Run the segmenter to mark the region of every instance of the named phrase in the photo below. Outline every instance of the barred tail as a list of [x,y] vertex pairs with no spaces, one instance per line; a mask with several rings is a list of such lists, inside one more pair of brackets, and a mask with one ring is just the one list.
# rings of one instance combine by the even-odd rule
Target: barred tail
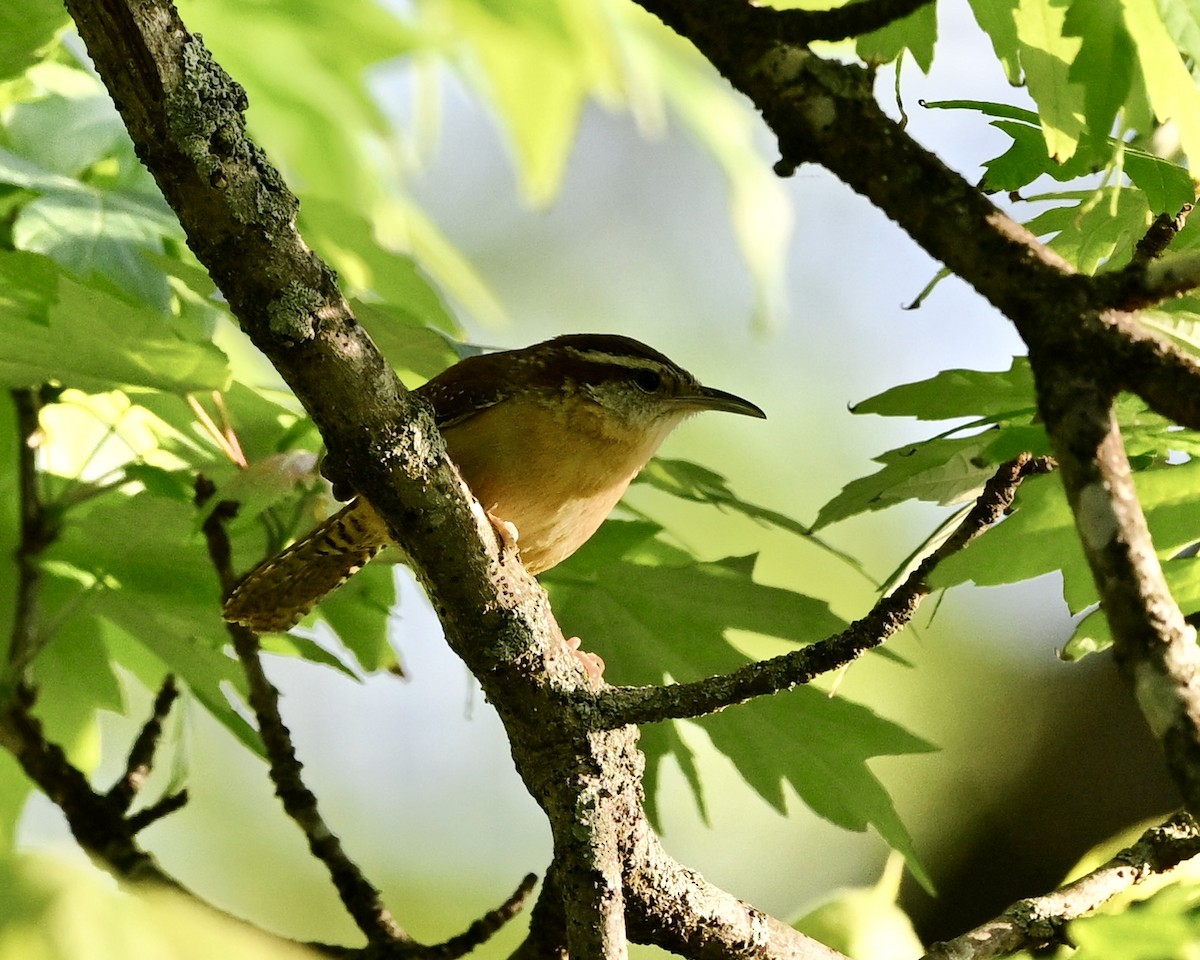
[[225,602],[223,612],[225,620],[248,627],[259,633],[287,630],[297,622],[391,542],[383,521],[367,501],[357,498],[301,539],[255,568],[235,587]]

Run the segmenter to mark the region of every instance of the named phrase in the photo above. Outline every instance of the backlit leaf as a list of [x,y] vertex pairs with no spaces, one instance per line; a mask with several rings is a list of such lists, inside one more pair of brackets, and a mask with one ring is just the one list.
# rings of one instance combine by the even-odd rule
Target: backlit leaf
[[[622,683],[661,683],[665,676],[681,682],[732,670],[748,660],[725,639],[727,629],[746,630],[805,644],[836,633],[845,625],[819,600],[754,582],[752,558],[732,558],[716,563],[702,563],[665,552],[664,562],[655,564],[655,524],[610,522],[570,560],[543,575],[559,622],[568,634],[582,637],[584,649],[603,655],[609,680]],[[783,803],[782,783],[789,783],[817,813],[853,830],[871,826],[914,863],[911,842],[882,787],[866,767],[868,757],[927,750],[926,742],[840,698],[831,699],[815,689],[802,689],[735,708],[699,721],[717,747],[730,757],[750,786],[779,808]],[[653,750],[676,750],[681,740],[672,736],[654,736],[642,742],[651,771],[664,759]],[[687,750],[678,757],[685,772],[693,761]],[[762,750],[763,743],[779,744],[780,749]]]

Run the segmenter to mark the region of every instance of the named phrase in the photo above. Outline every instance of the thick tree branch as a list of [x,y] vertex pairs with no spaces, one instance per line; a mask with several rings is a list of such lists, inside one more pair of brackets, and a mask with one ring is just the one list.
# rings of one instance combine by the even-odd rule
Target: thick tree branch
[[[1133,359],[1139,366],[1125,373],[1124,387],[1138,391],[1159,413],[1200,430],[1200,409],[1187,398],[1200,396],[1200,369],[1166,340],[1139,326],[1135,343],[1130,345],[1131,322],[1112,322],[1112,310],[1154,303],[1200,284],[1200,267],[1191,253],[1137,264],[1111,277],[1080,277],[1068,263],[994,206],[981,192],[916,143],[875,102],[868,73],[859,67],[823,60],[801,45],[780,42],[771,31],[746,26],[742,0],[715,0],[699,5],[686,0],[637,0],[641,5],[689,40],[758,107],[777,138],[782,156],[777,169],[786,174],[803,162],[819,163],[875,204],[925,250],[965,280],[1014,323],[1031,350],[1040,345],[1074,345],[1109,377],[1121,375],[1125,363]],[[1152,387],[1161,357],[1173,382],[1167,390]]]
[[1195,629],[1186,623],[1166,584],[1137,496],[1121,437],[1111,409],[1112,395],[1075,374],[1082,357],[1030,354],[1038,386],[1040,410],[1056,449],[1066,494],[1073,510],[1081,541],[1113,633],[1115,658],[1132,685],[1151,730],[1162,741],[1168,766],[1190,813],[1200,812],[1200,656]]
[[909,622],[929,590],[928,578],[941,560],[959,551],[1005,515],[1023,478],[1051,470],[1052,462],[1025,454],[1002,465],[985,486],[975,504],[950,537],[928,555],[895,591],[880,600],[869,613],[836,636],[770,660],[752,663],[726,675],[664,687],[655,686],[609,688],[579,695],[593,701],[598,723],[608,726],[696,717],[754,698],[786,690],[845,665],[886,641]]
[[1067,923],[1092,911],[1150,877],[1163,874],[1200,853],[1200,828],[1190,815],[1182,814],[1146,831],[1135,844],[1121,851],[1104,864],[1080,878],[1049,894],[1017,901],[997,917],[952,940],[934,944],[924,960],[983,960],[1010,955],[1022,950],[1038,950],[1060,943]]
[[1189,250],[1174,254],[1163,254],[1151,259],[1136,258],[1120,270],[1094,277],[1097,302],[1116,309],[1129,311],[1143,309],[1191,292],[1200,286],[1200,251]]
[[643,839],[643,849],[628,880],[628,898],[636,907],[630,933],[640,942],[651,943],[685,956],[718,960],[845,960],[843,955],[705,881],[700,875],[677,864],[663,849],[655,836],[648,833]]
[[885,27],[931,4],[935,0],[867,0],[863,2],[846,5],[828,10],[814,10],[757,8],[763,21],[772,23],[777,40],[805,45],[814,41],[836,41],[859,36]]
[[[557,684],[578,682],[582,673],[549,626],[545,597],[511,551],[501,559],[492,527],[451,466],[429,412],[411,397],[350,313],[331,272],[305,245],[294,228],[296,202],[257,148],[244,135],[245,94],[217,66],[201,43],[188,34],[172,5],[162,0],[134,4],[118,0],[70,0],[68,7],[148,169],[177,213],[193,250],[213,276],[245,330],[276,365],[319,426],[334,458],[347,465],[356,485],[380,511],[414,563],[443,622],[449,642],[476,674],[493,703],[513,703],[512,688],[502,694],[499,681],[528,688],[536,674]],[[571,819],[575,797],[559,789],[556,815],[565,823]],[[531,737],[517,729],[512,738],[517,746]],[[525,709],[535,712],[547,689]],[[511,726],[518,721],[513,711],[502,711]],[[363,915],[359,924],[371,929],[374,921]]]
[[1100,315],[1100,321],[1110,334],[1095,342],[1087,338],[1075,348],[1085,369],[1092,367],[1115,390],[1127,390],[1140,396],[1153,410],[1180,425],[1200,431],[1200,357],[1181,349],[1143,325],[1134,314],[1111,311]]
[[875,102],[868,72],[859,67],[823,60],[799,44],[782,43],[768,30],[751,30],[743,27],[743,0],[713,0],[699,5],[686,0],[639,0],[640,4],[694,44],[735,87],[751,98],[778,139],[782,157],[778,169],[785,174],[804,162],[818,162],[870,200],[911,235],[927,251],[967,280],[1007,315],[1036,316],[1050,293],[1067,305],[1081,303],[1086,287],[1062,258],[1038,242],[1030,232],[1003,214],[978,190],[910,138]]

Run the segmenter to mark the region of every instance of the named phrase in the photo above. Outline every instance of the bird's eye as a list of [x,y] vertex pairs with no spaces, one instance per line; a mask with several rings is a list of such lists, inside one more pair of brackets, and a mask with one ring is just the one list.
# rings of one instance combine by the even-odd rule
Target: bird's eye
[[643,369],[636,372],[633,379],[637,387],[647,393],[655,393],[662,385],[662,377],[658,372],[648,369]]

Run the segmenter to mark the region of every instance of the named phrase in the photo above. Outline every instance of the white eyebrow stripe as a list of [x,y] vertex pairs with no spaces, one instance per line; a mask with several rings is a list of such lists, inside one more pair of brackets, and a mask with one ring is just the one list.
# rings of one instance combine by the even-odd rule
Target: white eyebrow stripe
[[596,364],[617,365],[635,369],[651,369],[660,370],[669,365],[649,357],[641,357],[625,354],[615,354],[597,350],[582,350],[575,348],[568,348],[568,351],[582,361]]

